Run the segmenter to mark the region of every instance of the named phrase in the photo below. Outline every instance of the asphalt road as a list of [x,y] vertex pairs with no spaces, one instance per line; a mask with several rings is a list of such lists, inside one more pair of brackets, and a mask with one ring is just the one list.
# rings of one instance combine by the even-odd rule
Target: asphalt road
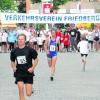
[[[31,97],[30,100],[100,100],[100,52],[97,53],[93,52],[91,53],[90,53],[87,59],[86,70],[85,72],[82,71],[82,67],[81,58],[79,53],[58,53],[58,58],[56,68],[55,78],[53,82],[51,82],[49,78],[50,76],[50,71],[47,63],[47,59],[45,53],[39,53],[39,62],[37,67],[35,71],[34,83],[33,87],[34,89],[34,93]],[[9,53],[5,53],[0,54],[0,100],[19,100],[18,97],[18,91],[17,87],[14,83],[13,73],[11,68],[10,65]]]

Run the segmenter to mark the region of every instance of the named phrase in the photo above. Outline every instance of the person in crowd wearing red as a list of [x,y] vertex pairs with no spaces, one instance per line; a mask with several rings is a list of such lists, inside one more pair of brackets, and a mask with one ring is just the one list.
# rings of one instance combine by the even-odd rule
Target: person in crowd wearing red
[[69,51],[70,39],[70,38],[69,34],[65,32],[64,35],[64,46],[65,52],[67,50],[68,53]]

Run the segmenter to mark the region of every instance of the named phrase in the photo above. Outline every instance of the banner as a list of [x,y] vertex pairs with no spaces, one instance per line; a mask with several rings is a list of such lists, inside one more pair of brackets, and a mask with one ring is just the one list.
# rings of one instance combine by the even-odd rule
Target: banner
[[1,18],[1,22],[6,23],[12,23],[10,22],[17,23],[100,23],[100,13],[94,14],[29,14],[15,13],[2,13],[0,14]]

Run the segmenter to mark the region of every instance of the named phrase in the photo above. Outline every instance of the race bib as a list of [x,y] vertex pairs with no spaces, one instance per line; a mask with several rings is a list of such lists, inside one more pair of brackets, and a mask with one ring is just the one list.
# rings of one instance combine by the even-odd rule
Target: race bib
[[50,45],[50,51],[55,51],[56,49],[57,48],[53,45]]
[[95,36],[98,37],[99,35],[99,33],[96,33]]
[[73,32],[71,32],[71,35],[75,35],[75,33]]
[[25,56],[18,56],[17,59],[18,64],[26,64],[27,63],[26,58]]

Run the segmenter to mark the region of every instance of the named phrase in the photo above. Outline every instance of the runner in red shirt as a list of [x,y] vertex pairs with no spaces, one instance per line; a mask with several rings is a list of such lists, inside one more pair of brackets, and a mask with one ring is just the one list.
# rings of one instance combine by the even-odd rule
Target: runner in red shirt
[[65,52],[67,50],[68,53],[69,51],[70,39],[70,37],[68,33],[64,33],[64,44]]

